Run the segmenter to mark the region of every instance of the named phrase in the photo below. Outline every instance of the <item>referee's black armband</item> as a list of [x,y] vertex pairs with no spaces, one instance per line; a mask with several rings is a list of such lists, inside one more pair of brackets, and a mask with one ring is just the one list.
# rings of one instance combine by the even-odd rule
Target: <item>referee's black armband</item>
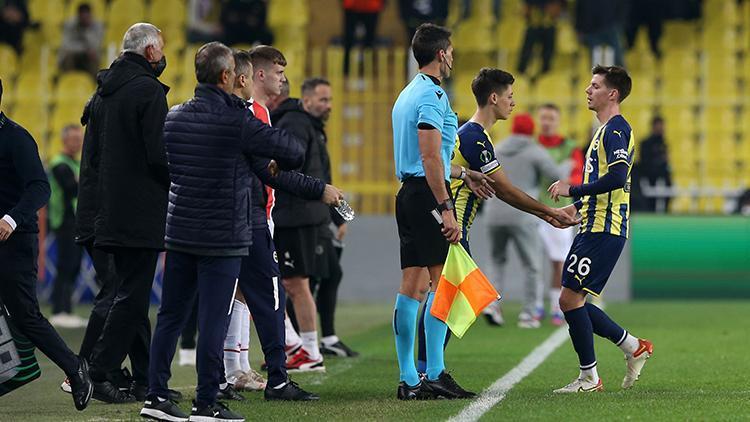
[[422,123],[418,123],[418,129],[423,130],[435,130],[436,128],[430,124],[429,123],[421,122]]

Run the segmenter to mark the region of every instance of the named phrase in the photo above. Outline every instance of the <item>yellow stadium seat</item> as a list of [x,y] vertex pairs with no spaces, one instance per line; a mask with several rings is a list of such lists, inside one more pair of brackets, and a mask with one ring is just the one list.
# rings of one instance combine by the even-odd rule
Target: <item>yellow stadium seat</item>
[[562,19],[559,23],[557,29],[556,54],[574,54],[579,47],[575,31],[569,19]]
[[42,104],[46,105],[50,100],[52,93],[52,87],[50,81],[41,77],[36,73],[32,71],[20,73],[13,87],[15,102],[17,104]]
[[309,2],[306,0],[288,0],[284,1],[272,1],[268,3],[268,12],[267,17],[268,27],[275,28],[289,25],[294,26],[306,26],[309,21]]
[[52,114],[50,127],[52,139],[58,137],[64,127],[70,124],[79,124],[87,98],[83,98],[76,101],[71,101],[63,105],[56,106]]
[[29,14],[32,21],[37,21],[41,23],[43,27],[48,26],[60,25],[66,17],[64,13],[65,2],[58,0],[29,0],[28,5]]
[[185,1],[179,0],[153,0],[150,4],[147,13],[147,21],[155,25],[162,31],[166,44],[172,47],[181,48],[185,45],[186,40],[185,31],[185,24],[187,16]]
[[666,21],[664,24],[664,33],[660,41],[660,47],[662,51],[667,52],[676,48],[687,50],[694,50],[698,45],[698,41],[700,32],[698,23],[691,21],[675,21]]
[[532,94],[536,105],[548,102],[553,102],[564,108],[568,106],[572,101],[581,100],[583,93],[577,98],[573,95],[570,77],[566,74],[552,73],[547,73],[537,79],[533,87],[534,92]]
[[35,139],[41,151],[46,149],[46,138],[48,130],[49,117],[48,106],[40,102],[35,103],[17,104],[14,108],[11,118],[17,122],[27,130]]
[[32,73],[50,80],[57,72],[57,57],[50,45],[46,44],[42,44],[24,50],[21,56],[20,61],[19,70],[23,69],[23,73]]
[[693,77],[674,75],[662,79],[661,93],[661,103],[666,105],[689,104],[693,104],[697,102],[698,90],[697,82]]
[[735,133],[737,129],[737,117],[734,109],[730,106],[716,106],[714,107],[706,107],[706,108],[703,114],[704,120],[704,126],[707,131],[719,132],[721,131]]
[[630,73],[632,81],[632,87],[631,92],[625,103],[631,105],[637,105],[641,107],[649,107],[654,104],[656,97],[656,91],[655,78],[653,72],[645,71],[635,71]]
[[691,107],[679,105],[663,106],[660,111],[660,113],[664,120],[667,133],[678,134],[681,139],[688,134],[693,135],[698,127],[698,118]]
[[705,0],[703,3],[703,15],[705,23],[707,27],[728,27],[736,25],[738,18],[737,1],[715,0]]
[[459,23],[452,37],[452,40],[458,51],[473,52],[488,52],[495,48],[490,41],[492,38],[492,28],[488,23],[478,19],[468,19]]
[[0,76],[7,84],[15,77],[18,63],[18,58],[14,49],[10,46],[6,44],[0,44],[0,63],[3,63],[0,67]]
[[495,41],[497,48],[514,54],[521,49],[524,38],[526,27],[525,21],[517,16],[510,16],[504,15],[504,17],[498,26],[496,26],[496,31]]
[[699,68],[698,63],[698,58],[695,51],[673,46],[669,49],[664,51],[664,55],[662,60],[661,73],[663,79],[670,78],[677,76],[697,76]]
[[142,0],[112,0],[106,14],[107,29],[105,38],[107,43],[113,43],[118,46],[122,41],[123,36],[127,29],[135,23],[146,21],[146,12],[144,4]]
[[53,98],[57,104],[76,104],[87,101],[95,91],[96,85],[90,74],[82,72],[69,72],[61,75],[55,89]]

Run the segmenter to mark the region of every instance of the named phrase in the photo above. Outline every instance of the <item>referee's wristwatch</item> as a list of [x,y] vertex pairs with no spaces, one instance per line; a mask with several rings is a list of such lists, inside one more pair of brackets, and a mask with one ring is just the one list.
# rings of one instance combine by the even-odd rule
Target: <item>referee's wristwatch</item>
[[454,204],[451,199],[447,199],[436,207],[436,210],[441,213],[444,211],[454,210]]

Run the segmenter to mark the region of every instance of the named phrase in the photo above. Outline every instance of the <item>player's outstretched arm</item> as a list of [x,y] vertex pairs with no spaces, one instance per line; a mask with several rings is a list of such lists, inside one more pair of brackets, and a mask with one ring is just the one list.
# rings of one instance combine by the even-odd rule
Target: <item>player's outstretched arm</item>
[[483,200],[487,200],[491,198],[496,194],[490,183],[491,181],[489,176],[477,171],[468,169],[462,166],[451,164],[451,179],[463,179],[467,187],[476,195]]
[[514,186],[501,169],[490,174],[491,184],[495,191],[497,198],[518,209],[536,216],[553,225],[553,226],[562,228],[578,224],[579,220],[575,218],[575,212],[571,217],[570,213],[562,209],[552,208],[539,202],[521,190]]
[[573,186],[560,180],[553,183],[548,189],[549,194],[553,200],[558,201],[560,196],[567,197],[576,197],[578,198],[589,195],[596,195],[612,191],[623,188],[627,182],[628,165],[623,162],[612,165],[609,169],[608,173],[603,176],[594,182],[586,184]]

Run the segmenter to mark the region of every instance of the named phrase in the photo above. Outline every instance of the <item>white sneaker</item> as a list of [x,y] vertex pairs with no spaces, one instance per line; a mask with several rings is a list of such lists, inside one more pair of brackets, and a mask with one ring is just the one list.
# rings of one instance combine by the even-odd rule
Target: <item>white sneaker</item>
[[57,328],[66,328],[68,329],[81,328],[86,326],[88,321],[84,319],[74,315],[64,313],[60,313],[51,316],[48,321],[52,325]]
[[179,366],[196,366],[196,349],[179,349]]
[[518,322],[517,324],[519,328],[530,329],[536,329],[541,327],[541,322],[537,319],[527,313],[521,313],[519,316]]
[[261,374],[251,368],[250,370],[238,376],[233,384],[234,384],[235,389],[242,391],[263,391],[266,387],[267,381]]
[[503,326],[505,322],[502,312],[501,306],[498,301],[494,301],[487,306],[482,312],[486,319],[489,324],[493,326]]
[[653,343],[647,340],[642,339],[638,339],[639,343],[639,346],[635,353],[630,357],[626,356],[626,373],[622,383],[622,388],[625,389],[631,388],[639,378],[641,371],[647,360],[653,353]]
[[601,377],[596,384],[591,379],[586,379],[578,378],[567,385],[561,388],[554,390],[553,392],[558,394],[562,394],[586,392],[604,391],[603,385]]
[[72,389],[71,387],[69,378],[66,377],[62,383],[61,383],[60,387],[63,392],[70,394],[72,394]]

